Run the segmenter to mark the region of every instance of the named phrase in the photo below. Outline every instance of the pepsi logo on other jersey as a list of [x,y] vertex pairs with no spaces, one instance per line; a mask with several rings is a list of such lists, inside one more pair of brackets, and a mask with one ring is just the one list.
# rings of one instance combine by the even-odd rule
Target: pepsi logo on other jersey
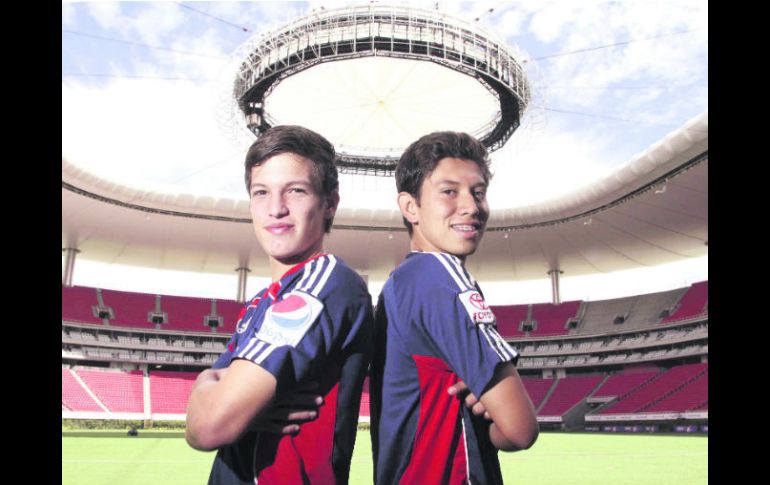
[[322,310],[324,305],[312,296],[302,292],[291,292],[267,310],[262,324],[256,335],[259,339],[279,346],[286,345],[295,347],[310,328]]
[[295,294],[291,294],[284,299],[276,303],[272,308],[272,317],[275,323],[282,327],[289,328],[296,328],[301,326],[306,323],[311,314],[311,309],[309,304],[301,297]]

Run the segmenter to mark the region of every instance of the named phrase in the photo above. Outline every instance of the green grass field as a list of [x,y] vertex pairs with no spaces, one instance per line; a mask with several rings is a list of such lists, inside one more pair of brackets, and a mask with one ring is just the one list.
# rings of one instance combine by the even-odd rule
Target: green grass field
[[[631,485],[652,484],[703,485],[708,484],[708,437],[698,436],[621,435],[542,433],[531,450],[517,453],[499,453],[505,483],[533,485]],[[78,436],[62,436],[62,485],[143,485],[147,484],[180,485],[205,484],[214,454],[195,451],[189,448],[179,433],[140,431],[140,437],[130,438],[122,430],[113,437],[105,436],[104,432],[78,432]],[[359,431],[351,469],[350,485],[371,484],[372,464],[369,431]]]

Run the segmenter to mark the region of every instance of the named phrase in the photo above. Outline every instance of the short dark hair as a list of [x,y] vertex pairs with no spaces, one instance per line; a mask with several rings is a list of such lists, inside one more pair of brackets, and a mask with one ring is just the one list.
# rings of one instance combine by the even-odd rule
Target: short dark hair
[[[244,165],[245,171],[244,175],[247,191],[250,191],[252,168],[260,165],[273,156],[285,153],[293,153],[313,161],[313,186],[323,200],[327,200],[339,188],[338,173],[335,163],[336,155],[333,145],[325,138],[316,132],[300,126],[288,125],[279,125],[270,128],[253,143],[247,152]],[[325,232],[329,233],[333,222],[333,217],[326,220],[324,226]]]
[[[398,161],[395,172],[397,191],[410,193],[419,203],[423,181],[436,167],[443,158],[454,158],[468,160],[475,162],[481,170],[485,183],[488,183],[492,176],[489,167],[488,153],[486,147],[472,136],[466,133],[445,131],[432,133],[422,137],[407,147]],[[410,222],[403,218],[404,223],[411,237],[413,229]]]

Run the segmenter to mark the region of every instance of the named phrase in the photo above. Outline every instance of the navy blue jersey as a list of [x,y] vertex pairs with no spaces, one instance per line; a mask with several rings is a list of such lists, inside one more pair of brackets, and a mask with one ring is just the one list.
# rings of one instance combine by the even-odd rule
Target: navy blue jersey
[[294,267],[279,280],[258,294],[241,313],[227,351],[221,355],[213,368],[227,367],[234,358],[250,360],[274,375],[277,381],[277,394],[290,391],[300,382],[310,380],[320,382],[318,393],[325,397],[316,420],[303,424],[297,437],[267,433],[248,432],[237,441],[218,450],[209,480],[209,485],[234,484],[346,484],[355,440],[361,393],[372,351],[373,320],[371,298],[361,277],[333,255],[323,255]]
[[489,423],[471,413],[458,398],[447,394],[447,388],[462,379],[476,396],[481,397],[488,388],[498,364],[517,361],[519,355],[497,334],[495,316],[485,303],[478,285],[457,257],[442,253],[412,252],[394,271],[384,286],[376,309],[375,353],[371,371],[372,425],[375,483],[380,485],[405,484],[502,484],[497,452],[488,436]]

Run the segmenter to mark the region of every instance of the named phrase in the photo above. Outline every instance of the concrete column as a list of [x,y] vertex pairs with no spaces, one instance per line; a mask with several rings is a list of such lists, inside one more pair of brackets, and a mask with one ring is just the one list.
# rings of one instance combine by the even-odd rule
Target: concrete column
[[247,273],[251,271],[245,267],[240,267],[235,269],[238,273],[238,283],[237,296],[236,301],[239,303],[245,303],[246,301]]
[[552,296],[552,301],[554,305],[558,305],[561,303],[560,296],[559,275],[564,273],[559,270],[551,270],[547,273],[551,276]]
[[73,248],[63,248],[62,251],[65,252],[65,264],[63,273],[62,278],[62,286],[71,287],[73,278],[74,267],[76,256],[76,254],[80,252],[80,250]]

